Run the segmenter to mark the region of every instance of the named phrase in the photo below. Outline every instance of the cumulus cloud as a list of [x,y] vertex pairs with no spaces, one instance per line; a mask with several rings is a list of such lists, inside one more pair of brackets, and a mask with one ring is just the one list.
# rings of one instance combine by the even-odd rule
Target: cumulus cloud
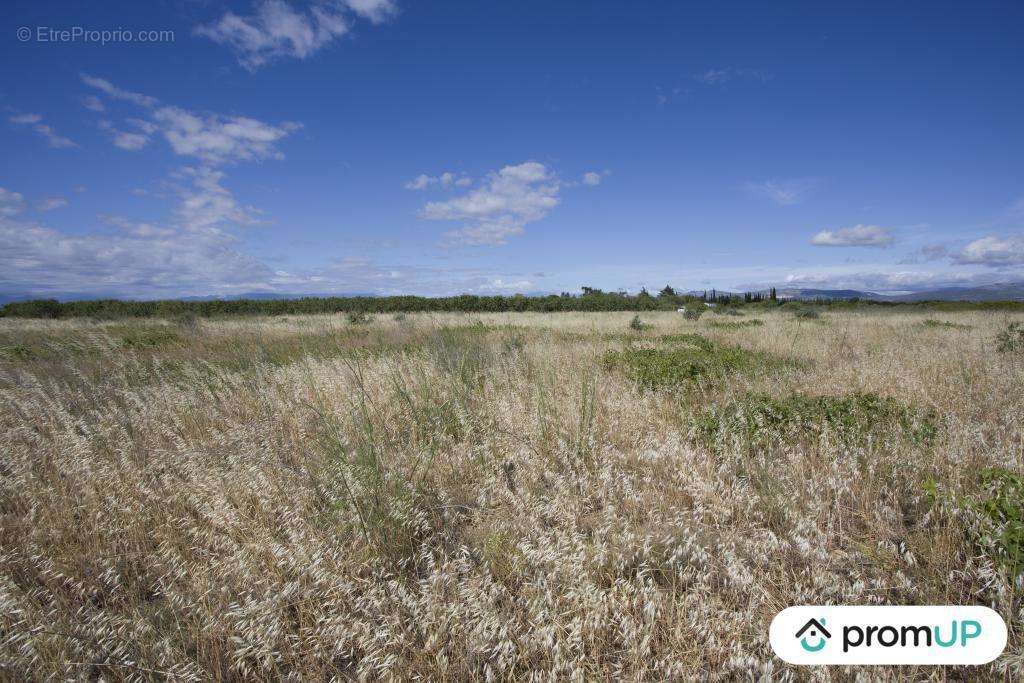
[[888,229],[872,225],[859,225],[853,227],[830,230],[823,230],[812,237],[810,243],[815,246],[838,247],[873,247],[884,248],[890,246],[893,242],[893,236]]
[[349,13],[379,24],[396,13],[397,7],[393,0],[337,0],[313,3],[305,12],[282,0],[263,0],[255,4],[254,15],[241,16],[229,11],[216,21],[196,28],[196,34],[227,46],[235,52],[240,65],[252,71],[280,58],[306,59],[349,32],[351,27]]
[[559,204],[562,183],[545,165],[533,160],[518,165],[506,166],[498,171],[489,173],[477,188],[462,196],[447,201],[427,203],[420,211],[420,217],[430,220],[460,221],[465,224],[463,228],[446,233],[447,242],[452,245],[480,246],[505,244],[509,237],[523,233],[525,225],[542,219]]
[[1012,235],[1005,238],[993,236],[988,236],[972,241],[952,257],[954,262],[964,264],[976,264],[994,267],[1000,267],[1016,265],[1024,265],[1024,235]]
[[0,218],[0,291],[28,291],[41,296],[72,292],[85,294],[148,297],[247,291],[269,280],[274,274],[265,264],[236,250],[229,236],[212,233],[196,233],[185,239],[173,234],[80,235],[63,233],[37,224]]
[[40,212],[47,212],[65,207],[69,204],[68,200],[62,197],[49,197],[41,200],[36,203],[36,210]]
[[10,217],[22,212],[24,209],[24,198],[20,193],[11,191],[0,186],[0,217]]
[[52,148],[72,148],[78,146],[75,142],[68,138],[57,134],[55,130],[50,126],[42,122],[44,118],[37,114],[28,113],[11,116],[9,119],[10,123],[20,126],[28,126],[47,141],[48,146]]
[[785,179],[747,182],[744,186],[749,193],[767,198],[779,205],[793,205],[798,203],[819,184],[816,178],[797,178],[795,179]]
[[211,164],[229,161],[250,161],[268,158],[283,159],[283,154],[275,147],[275,143],[300,128],[300,124],[287,122],[276,126],[246,117],[223,117],[216,115],[201,116],[180,108],[171,106],[161,108],[154,112],[154,120],[160,128],[165,138],[177,154],[196,157]]
[[588,172],[583,175],[582,181],[584,185],[595,186],[600,184],[602,179],[601,173],[593,172]]
[[425,174],[421,174],[412,180],[404,184],[404,188],[410,190],[423,190],[433,186],[439,186],[444,188],[455,187],[466,187],[472,184],[472,179],[464,174],[460,175],[450,172],[444,172],[437,176],[432,176]]
[[179,188],[181,202],[176,212],[183,226],[193,231],[214,228],[226,223],[236,225],[253,225],[259,222],[258,210],[253,207],[240,205],[231,192],[220,183],[225,176],[223,172],[206,167],[184,167],[177,174],[190,184]]
[[939,270],[871,270],[836,269],[806,273],[790,273],[785,277],[783,286],[798,288],[844,289],[878,292],[909,292],[946,287],[988,284],[995,280],[991,274],[981,273],[954,272]]

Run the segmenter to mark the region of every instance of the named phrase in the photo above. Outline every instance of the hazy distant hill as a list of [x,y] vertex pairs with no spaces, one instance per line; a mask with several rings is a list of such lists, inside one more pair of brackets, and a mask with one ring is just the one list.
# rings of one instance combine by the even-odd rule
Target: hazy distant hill
[[782,289],[777,291],[777,297],[785,299],[814,299],[818,298],[839,299],[851,299],[855,298],[876,300],[880,300],[885,297],[876,293],[849,289],[838,289],[834,290],[826,289]]
[[1012,282],[970,287],[950,287],[924,291],[901,295],[886,295],[872,292],[855,290],[795,289],[778,290],[778,296],[782,298],[803,299],[828,298],[833,299],[847,299],[858,298],[866,300],[902,302],[927,301],[991,301],[1024,300],[1024,282]]

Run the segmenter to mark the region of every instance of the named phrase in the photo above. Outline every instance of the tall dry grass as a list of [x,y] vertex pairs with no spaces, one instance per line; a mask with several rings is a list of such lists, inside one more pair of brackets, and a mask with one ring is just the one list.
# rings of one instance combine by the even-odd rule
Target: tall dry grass
[[[896,679],[1019,678],[1022,667],[1022,584],[1007,554],[1012,548],[982,507],[992,492],[981,472],[1020,473],[1024,462],[1024,357],[996,351],[995,337],[1008,321],[992,312],[941,316],[969,328],[922,324],[927,316],[887,311],[830,313],[811,321],[780,312],[757,314],[762,326],[723,326],[658,312],[641,316],[647,328],[630,330],[631,314],[412,315],[352,326],[342,316],[172,322],[0,321],[0,676],[16,679],[521,679],[849,678],[856,675]],[[1010,627],[1010,645],[994,665],[958,673],[940,669],[798,670],[774,658],[767,643],[768,622],[785,605],[806,604],[986,604],[1000,612]],[[671,358],[688,358],[694,332],[711,341],[692,382],[642,389],[612,351],[683,349]],[[759,399],[783,407],[863,395],[891,401],[903,421],[867,406],[836,418],[756,412]],[[719,363],[718,350],[734,345],[778,361],[750,367]],[[744,436],[726,419],[750,414]]]

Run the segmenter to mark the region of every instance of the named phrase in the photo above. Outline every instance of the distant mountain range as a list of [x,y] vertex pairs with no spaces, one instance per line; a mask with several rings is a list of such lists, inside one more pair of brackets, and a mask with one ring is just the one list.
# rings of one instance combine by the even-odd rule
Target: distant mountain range
[[1011,282],[969,287],[949,287],[897,295],[887,295],[874,292],[845,289],[838,290],[816,289],[777,289],[778,298],[805,299],[825,298],[834,299],[847,299],[858,298],[866,300],[898,302],[933,301],[991,301],[1024,300],[1024,282]]

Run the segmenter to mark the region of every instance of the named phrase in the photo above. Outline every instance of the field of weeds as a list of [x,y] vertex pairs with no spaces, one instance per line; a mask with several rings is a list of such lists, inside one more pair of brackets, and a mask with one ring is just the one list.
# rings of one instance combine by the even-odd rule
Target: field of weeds
[[[1024,351],[1013,316],[996,313],[915,314],[886,309],[801,316],[779,310],[688,320],[674,313],[544,314],[351,316],[119,322],[0,320],[0,678],[19,680],[428,679],[432,680],[765,678],[1020,679],[1024,672],[1024,438]],[[786,605],[819,604],[982,604],[996,609],[1008,623],[1011,641],[1002,657],[982,669],[796,669],[775,658],[768,645],[768,623]]]

